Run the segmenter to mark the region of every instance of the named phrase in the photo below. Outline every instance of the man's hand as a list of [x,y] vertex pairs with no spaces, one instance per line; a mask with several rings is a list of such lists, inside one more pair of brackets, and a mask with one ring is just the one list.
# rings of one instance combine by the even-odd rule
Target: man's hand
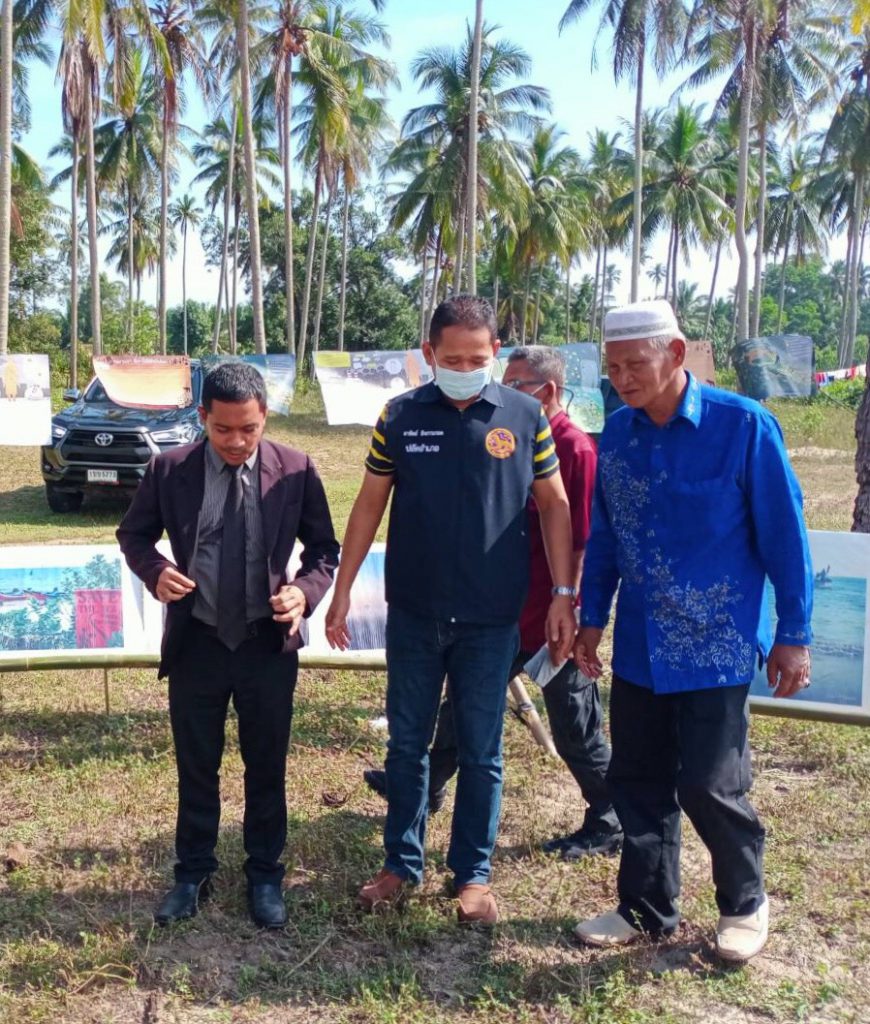
[[603,670],[603,666],[597,653],[603,632],[602,628],[588,627],[580,627],[574,646],[574,662],[586,676],[593,679],[599,678]]
[[182,600],[196,588],[196,582],[183,575],[175,566],[167,566],[160,572],[155,589],[158,600],[164,603],[168,603]]
[[274,612],[273,619],[277,622],[290,624],[289,635],[295,635],[299,628],[300,623],[307,606],[307,600],[302,590],[297,585],[283,585],[277,593],[269,599]]
[[551,602],[547,617],[545,631],[551,662],[555,665],[562,663],[570,656],[576,632],[576,622],[573,606],[570,598],[566,596],[555,596]]
[[773,698],[788,698],[810,685],[810,649],[805,646],[794,646],[782,644],[775,644],[770,653],[767,663],[767,675],[769,687],[774,690]]
[[331,648],[344,651],[350,647],[351,639],[346,622],[350,607],[350,600],[349,595],[335,594],[326,615],[325,630],[326,637]]

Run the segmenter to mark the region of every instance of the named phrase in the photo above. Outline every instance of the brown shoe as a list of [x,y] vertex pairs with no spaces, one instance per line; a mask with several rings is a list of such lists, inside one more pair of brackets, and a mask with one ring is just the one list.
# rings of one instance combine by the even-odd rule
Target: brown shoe
[[494,925],[498,920],[499,915],[495,898],[488,885],[471,883],[459,887],[456,894],[458,899],[458,918],[460,923],[467,924]]
[[359,908],[366,912],[385,909],[399,904],[404,897],[405,881],[402,877],[388,870],[384,867],[375,877],[364,884],[357,895],[357,904]]

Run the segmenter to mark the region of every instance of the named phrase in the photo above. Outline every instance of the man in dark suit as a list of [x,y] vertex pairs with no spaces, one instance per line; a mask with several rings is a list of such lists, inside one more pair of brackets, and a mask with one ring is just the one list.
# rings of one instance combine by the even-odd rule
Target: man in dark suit
[[[249,905],[254,922],[263,927],[282,928],[287,918],[280,885],[284,870],[279,860],[286,838],[285,774],[302,619],[310,614],[330,586],[339,551],[323,486],[310,459],[304,453],[263,439],[266,416],[266,391],[261,375],[251,365],[228,362],[205,376],[200,413],[209,439],[163,453],[152,462],[116,535],[126,560],[154,596],[168,605],[158,677],[169,676],[169,706],[179,779],[175,884],[154,913],[159,924],[193,917],[218,864],[215,855],[220,813],[219,776],[228,703],[231,697],[237,712],[240,749],[245,768],[244,838]],[[297,537],[303,545],[300,568],[290,581],[287,568]],[[174,559],[165,558],[155,545],[166,530]]]

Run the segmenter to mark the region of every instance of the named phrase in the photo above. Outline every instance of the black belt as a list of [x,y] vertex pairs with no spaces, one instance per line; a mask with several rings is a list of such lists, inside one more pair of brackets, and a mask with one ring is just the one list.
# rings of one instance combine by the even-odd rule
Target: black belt
[[[271,618],[265,617],[246,623],[245,640],[271,634],[273,636],[278,624]],[[217,627],[204,622],[192,616],[191,621],[200,631],[210,636],[221,639]]]

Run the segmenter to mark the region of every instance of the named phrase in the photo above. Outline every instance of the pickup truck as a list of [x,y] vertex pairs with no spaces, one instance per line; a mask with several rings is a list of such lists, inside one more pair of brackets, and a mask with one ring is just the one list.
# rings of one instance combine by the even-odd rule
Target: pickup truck
[[192,403],[184,408],[154,409],[139,409],[121,406],[111,401],[99,380],[95,377],[83,391],[71,389],[64,392],[64,398],[71,404],[52,418],[52,443],[41,448],[41,467],[48,505],[56,513],[78,512],[86,494],[110,491],[130,495],[137,488],[152,457],[162,451],[198,440],[203,433],[198,414],[202,383],[202,371],[198,360],[191,360]]

